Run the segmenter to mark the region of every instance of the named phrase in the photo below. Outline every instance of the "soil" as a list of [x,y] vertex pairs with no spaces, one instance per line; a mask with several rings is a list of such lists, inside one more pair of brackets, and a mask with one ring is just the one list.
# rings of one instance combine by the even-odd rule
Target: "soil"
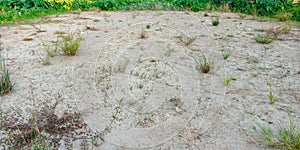
[[[255,36],[274,31],[278,27],[286,26],[288,22],[261,21],[253,19],[251,15],[242,19],[238,14],[232,13],[208,12],[208,17],[204,16],[205,12],[176,12],[154,11],[112,12],[95,12],[91,11],[49,16],[28,22],[0,27],[2,54],[11,73],[12,80],[16,85],[13,92],[0,98],[2,112],[16,107],[28,115],[33,106],[42,102],[55,103],[58,94],[60,101],[55,111],[57,115],[62,115],[64,111],[70,109],[81,113],[84,123],[84,127],[74,135],[73,140],[61,140],[59,149],[122,149],[270,149],[264,144],[262,135],[258,125],[268,126],[275,128],[288,125],[290,116],[298,123],[300,122],[300,30],[299,26],[291,24],[293,30],[288,34],[279,33],[274,41],[268,45],[255,42]],[[60,33],[79,33],[83,38],[79,51],[73,56],[67,56],[58,48],[57,55],[51,59],[50,65],[43,65],[41,59],[46,57],[45,45],[55,45]],[[199,67],[205,57],[211,65],[210,73],[202,73]],[[269,104],[270,87],[275,99],[275,104]],[[220,25],[213,26],[211,21],[219,17]],[[223,59],[222,54],[231,54],[227,60]],[[228,85],[223,84],[225,79],[232,79]]]

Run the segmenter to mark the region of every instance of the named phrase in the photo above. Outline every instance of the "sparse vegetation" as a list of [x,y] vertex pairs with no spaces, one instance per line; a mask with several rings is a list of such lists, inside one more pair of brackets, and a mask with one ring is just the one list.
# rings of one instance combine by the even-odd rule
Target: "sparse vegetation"
[[280,27],[271,27],[273,28],[269,28],[266,33],[269,38],[271,38],[275,39],[279,36],[277,35],[280,35],[282,32]]
[[219,9],[220,11],[225,12],[229,12],[230,11],[229,4],[225,2],[226,3],[221,4],[220,8]]
[[224,85],[227,86],[229,85],[231,81],[233,81],[238,80],[236,78],[232,77],[228,78],[225,78],[224,81]]
[[273,37],[269,37],[264,35],[259,35],[255,37],[256,42],[264,44],[268,44],[272,42],[274,38]]
[[227,52],[222,52],[222,56],[224,60],[227,60],[230,56],[231,54]]
[[175,50],[173,49],[168,49],[164,54],[165,56],[170,57],[172,54],[172,52],[173,54]]
[[[0,53],[0,96],[2,96],[11,92],[13,89],[15,85],[11,80],[10,73],[8,69],[9,68],[6,68],[5,60],[4,59]],[[1,46],[0,48],[1,50]]]
[[267,83],[269,87],[269,94],[268,99],[269,97],[270,104],[273,104],[271,105],[275,104],[275,99],[273,94],[272,85],[270,82]]
[[55,41],[54,45],[43,43],[43,44],[45,48],[45,52],[46,50],[47,56],[48,56],[52,58],[55,57],[58,49],[58,42],[59,42],[57,38],[57,41]]
[[62,43],[61,48],[66,55],[70,55],[72,56],[76,55],[77,51],[78,52],[80,45],[80,44],[83,39],[80,34],[76,34],[72,33],[62,37]]
[[189,37],[188,37],[185,42],[186,47],[187,46],[193,43],[196,39],[196,37],[191,38]]
[[299,150],[300,148],[300,131],[299,124],[295,124],[294,120],[290,118],[289,125],[286,127],[281,127],[278,129],[276,129],[277,131],[272,130],[270,127],[263,127],[262,125],[258,125],[262,132],[264,139],[265,144],[269,146],[281,149],[290,150]]
[[126,68],[130,61],[127,57],[126,59],[118,64],[116,72],[124,72]]
[[145,85],[141,82],[139,83],[136,84],[136,85],[138,89],[142,89],[144,86]]
[[281,28],[283,33],[285,34],[289,34],[291,30],[291,25],[283,25]]
[[196,37],[191,38],[193,37],[186,37],[186,39],[182,36],[175,36],[175,38],[178,38],[180,42],[184,43],[185,45],[186,46],[187,46],[193,43],[196,39]]
[[203,56],[202,54],[202,61],[200,65],[201,66],[196,66],[196,69],[201,70],[202,73],[209,73],[211,69],[212,63],[211,65],[211,61],[210,63],[209,61],[204,54]]
[[290,20],[293,16],[293,14],[289,12],[281,12],[277,13],[275,17],[279,19],[279,21],[285,21]]
[[[10,111],[4,112],[2,114],[0,122],[0,129],[4,132],[6,136],[1,139],[2,146],[8,146],[5,148],[12,149],[54,149],[58,147],[58,141],[61,140],[64,136],[68,136],[76,130],[82,128],[84,124],[79,113],[75,112],[73,113],[65,112],[60,118],[55,114],[55,110],[57,106],[60,95],[57,95],[57,100],[52,106],[47,103],[42,103],[41,107],[33,106],[33,110],[31,110],[30,117],[26,118],[21,118],[20,116],[25,114],[19,110],[15,110],[11,109]],[[35,106],[36,104],[34,101],[33,103]]]
[[38,53],[39,58],[43,65],[50,65],[51,63],[51,58],[48,53],[46,56],[42,57],[44,56],[42,56]]

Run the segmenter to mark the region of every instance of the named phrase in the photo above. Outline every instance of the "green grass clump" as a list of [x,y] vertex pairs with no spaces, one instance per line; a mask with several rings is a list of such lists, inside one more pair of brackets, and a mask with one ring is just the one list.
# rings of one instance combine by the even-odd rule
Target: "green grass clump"
[[196,66],[196,69],[201,70],[202,73],[209,73],[211,69],[212,65],[210,61],[209,62],[204,54],[202,58],[202,64],[201,62],[200,66]]
[[225,78],[224,81],[224,85],[227,86],[229,85],[231,81],[233,81],[238,80],[236,78],[232,77],[228,78]]
[[263,35],[259,35],[254,38],[256,41],[256,42],[264,44],[268,44],[272,42],[274,39],[275,38]]
[[15,85],[11,80],[10,78],[10,74],[8,69],[6,67],[4,60],[0,54],[0,96],[2,96],[11,92],[13,89]]
[[291,25],[283,25],[281,28],[283,33],[285,34],[289,34],[292,28]]
[[291,20],[293,16],[293,14],[288,12],[279,12],[278,15],[277,13],[275,17],[278,19],[280,20],[278,21],[284,21]]
[[78,52],[82,39],[81,35],[74,34],[70,34],[68,35],[63,37],[62,40],[62,44],[61,48],[66,55],[74,56]]
[[271,105],[275,104],[275,99],[273,94],[272,85],[270,82],[267,83],[269,87],[269,97],[268,95],[270,103],[271,104],[273,104]]
[[222,56],[224,60],[227,60],[230,56],[231,54],[227,52],[222,52]]
[[265,144],[269,146],[281,149],[290,150],[299,150],[300,148],[300,132],[299,125],[296,125],[292,119],[291,118],[288,127],[283,127],[279,128],[277,132],[273,131],[272,129],[268,127],[264,127],[260,125],[259,126],[260,130],[261,129],[264,139]]

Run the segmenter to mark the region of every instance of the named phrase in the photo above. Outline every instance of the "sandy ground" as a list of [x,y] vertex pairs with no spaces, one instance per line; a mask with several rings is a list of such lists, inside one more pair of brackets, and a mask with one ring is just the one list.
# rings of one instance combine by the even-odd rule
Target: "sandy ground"
[[[59,104],[56,110],[58,115],[67,109],[72,109],[81,113],[86,124],[84,132],[86,136],[70,142],[62,141],[59,149],[81,149],[83,140],[90,149],[214,149],[269,149],[263,142],[262,135],[257,127],[257,123],[274,128],[288,124],[290,112],[296,122],[300,123],[300,28],[294,25],[290,34],[280,34],[276,40],[269,44],[260,44],[255,41],[254,37],[273,27],[279,27],[287,23],[279,22],[260,22],[247,18],[241,19],[237,14],[229,13],[208,13],[209,17],[204,17],[204,12],[197,13],[189,12],[85,12],[44,17],[25,24],[4,26],[0,27],[1,41],[3,49],[1,53],[5,58],[16,86],[12,93],[0,98],[1,107],[3,111],[13,107],[18,108],[26,113],[33,103],[46,101],[54,104],[54,97],[59,94],[63,100]],[[43,43],[50,43],[57,39],[56,31],[63,31],[67,33],[80,32],[84,39],[78,53],[74,56],[66,56],[61,52],[51,60],[51,65],[43,65],[39,57],[47,55]],[[203,60],[203,54],[213,65],[211,72],[206,75],[195,68]],[[268,82],[272,83],[272,89],[277,103],[271,105],[268,98],[269,90]],[[104,141],[99,138],[90,138],[105,130],[109,126],[111,130],[101,136]],[[220,26],[212,26],[210,21],[216,17],[220,18]],[[237,78],[227,86],[224,85],[224,78]],[[229,60],[224,60],[222,56],[223,52],[230,53]],[[140,38],[141,32],[145,32],[146,39]],[[189,39],[196,39],[189,44],[184,43]],[[32,38],[32,41],[23,41],[24,38]],[[151,25],[150,29],[146,29],[147,24]],[[115,119],[111,122],[113,113]]]

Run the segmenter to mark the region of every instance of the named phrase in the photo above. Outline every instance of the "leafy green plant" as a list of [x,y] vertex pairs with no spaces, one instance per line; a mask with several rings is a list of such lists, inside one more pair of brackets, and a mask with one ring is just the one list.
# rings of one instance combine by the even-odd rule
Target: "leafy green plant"
[[293,20],[300,21],[300,4],[298,4],[298,5],[292,8],[293,18]]
[[145,86],[144,85],[143,83],[137,83],[136,87],[137,85],[137,88],[141,89]]
[[77,51],[78,52],[80,45],[80,44],[83,39],[80,34],[76,34],[72,33],[70,34],[62,37],[62,43],[61,48],[66,55],[70,55],[72,56],[76,55]]
[[13,89],[15,85],[11,80],[10,77],[10,73],[8,69],[7,70],[6,65],[4,59],[0,53],[0,96],[2,96],[11,92]]
[[219,24],[219,20],[220,19],[216,18],[212,20],[212,25],[214,26],[218,26]]
[[264,44],[268,44],[272,42],[274,39],[274,37],[271,37],[263,35],[259,35],[254,38],[256,41],[256,42]]
[[257,126],[261,129],[263,135],[265,144],[269,146],[274,147],[281,149],[290,150],[299,150],[300,148],[300,129],[298,124],[295,124],[294,120],[290,118],[289,124],[288,127],[283,127],[279,128],[277,132],[273,130],[269,127],[264,127],[260,125]]
[[151,27],[150,23],[149,25],[148,23],[146,26],[146,29],[150,29]]

